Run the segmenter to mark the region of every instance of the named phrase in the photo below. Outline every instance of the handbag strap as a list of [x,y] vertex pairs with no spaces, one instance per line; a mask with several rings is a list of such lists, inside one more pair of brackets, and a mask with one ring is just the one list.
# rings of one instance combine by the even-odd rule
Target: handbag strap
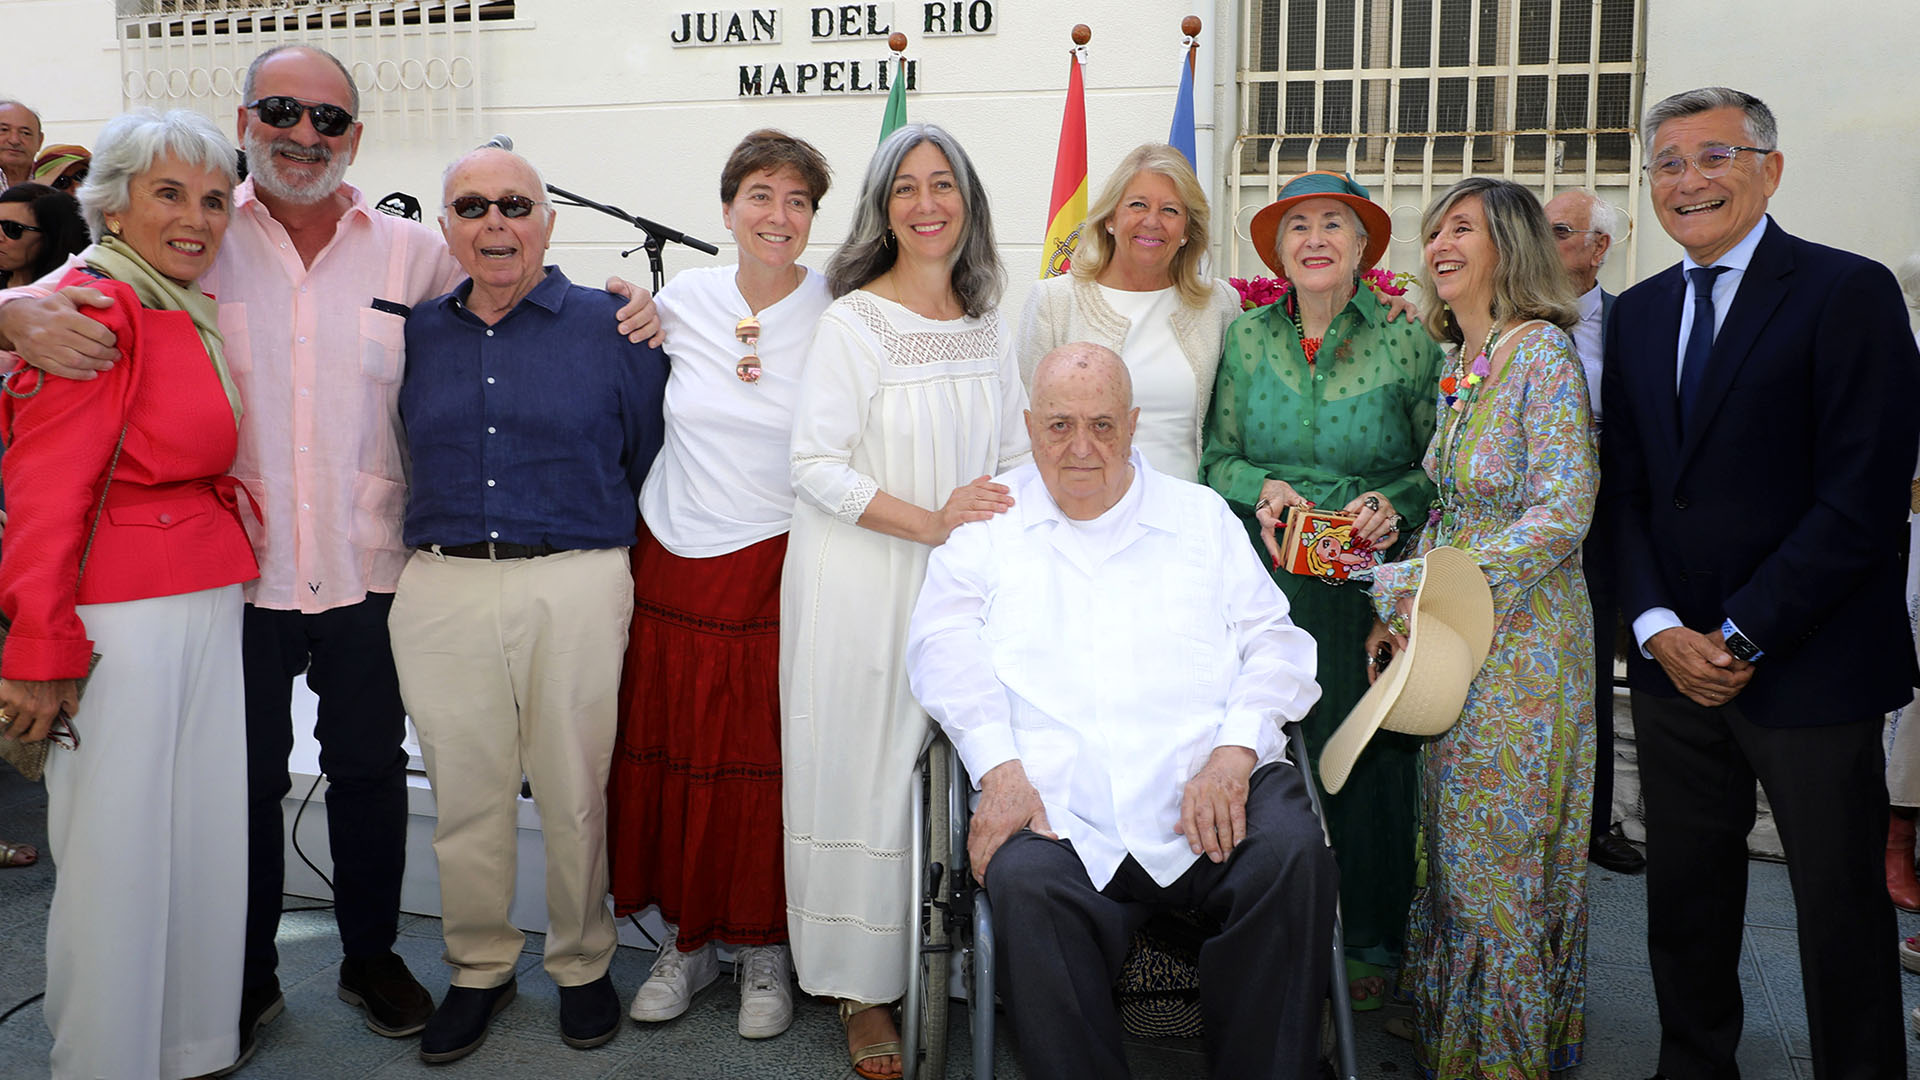
[[79,563],[76,581],[82,579],[90,552],[101,518],[104,514],[105,503],[129,427],[130,422],[124,422],[108,466],[100,495],[97,502],[95,514]]

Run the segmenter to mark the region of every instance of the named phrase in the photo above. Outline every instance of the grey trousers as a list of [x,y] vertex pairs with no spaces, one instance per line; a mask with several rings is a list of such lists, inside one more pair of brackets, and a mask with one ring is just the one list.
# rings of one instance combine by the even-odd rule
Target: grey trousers
[[1299,768],[1284,762],[1261,768],[1252,778],[1247,808],[1248,835],[1224,863],[1203,857],[1170,886],[1160,886],[1129,856],[1105,888],[1096,891],[1070,842],[1022,831],[997,850],[989,865],[986,888],[994,906],[1000,989],[1027,1076],[1056,1078],[1125,1078],[1128,1074],[1114,989],[1132,932],[1158,909],[1200,910],[1220,920],[1224,927],[1199,952],[1201,998],[1211,1075],[1216,1078],[1310,1078],[1317,1074],[1320,1013],[1328,985],[1339,871],[1312,810]]

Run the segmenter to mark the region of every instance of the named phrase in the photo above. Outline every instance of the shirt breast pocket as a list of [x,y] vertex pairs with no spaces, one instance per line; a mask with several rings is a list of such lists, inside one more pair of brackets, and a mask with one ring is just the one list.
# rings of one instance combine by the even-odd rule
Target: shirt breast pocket
[[246,306],[243,302],[221,303],[217,310],[217,323],[222,339],[222,349],[229,373],[236,376],[250,373],[253,368]]
[[360,333],[362,349],[361,367],[364,375],[377,382],[388,384],[400,381],[404,365],[405,319],[398,315],[370,307],[360,310]]

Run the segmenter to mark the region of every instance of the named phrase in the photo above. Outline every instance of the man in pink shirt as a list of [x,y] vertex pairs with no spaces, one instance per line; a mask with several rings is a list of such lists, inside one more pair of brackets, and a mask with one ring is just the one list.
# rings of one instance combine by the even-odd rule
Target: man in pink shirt
[[[248,523],[262,574],[248,589],[244,634],[249,770],[249,907],[238,1068],[254,1051],[260,1027],[283,1010],[274,945],[284,878],[283,798],[289,791],[291,681],[302,672],[320,700],[316,728],[324,774],[336,914],[343,950],[338,996],[364,1009],[369,1028],[392,1038],[418,1033],[433,1009],[432,999],[394,952],[405,852],[405,719],[389,644],[387,616],[407,551],[400,536],[407,481],[396,401],[404,368],[404,321],[413,306],[449,291],[465,277],[436,231],[378,212],[343,178],[361,139],[358,92],[340,61],[320,49],[285,45],[260,54],[248,72],[237,127],[252,173],[234,192],[232,223],[214,268],[200,284],[217,299],[227,358],[245,409],[234,472],[261,509]],[[0,306],[0,342],[54,373],[88,379],[117,355],[102,325],[79,314],[75,305],[101,302],[89,289]],[[638,340],[658,330],[650,295],[621,281],[608,288],[630,295],[619,328]]]

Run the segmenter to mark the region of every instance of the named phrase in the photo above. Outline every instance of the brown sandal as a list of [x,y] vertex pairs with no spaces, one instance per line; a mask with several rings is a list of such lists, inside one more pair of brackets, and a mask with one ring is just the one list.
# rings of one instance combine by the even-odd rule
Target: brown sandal
[[36,865],[39,855],[37,849],[32,844],[14,843],[0,841],[0,869],[24,868]]
[[[881,1058],[902,1056],[902,1043],[896,1039],[849,1049],[852,1067],[857,1074],[867,1080],[900,1080],[903,1074],[900,1068],[884,1072],[866,1067],[864,1063]],[[839,1017],[844,1029],[853,1016],[875,1008],[891,1007],[886,1005],[857,1002],[842,999],[838,1005]]]

